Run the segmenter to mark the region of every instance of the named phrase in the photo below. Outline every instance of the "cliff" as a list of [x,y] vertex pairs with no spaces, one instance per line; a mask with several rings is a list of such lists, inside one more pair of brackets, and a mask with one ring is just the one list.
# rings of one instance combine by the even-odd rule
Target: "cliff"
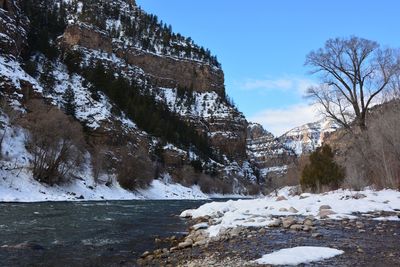
[[[252,185],[256,180],[252,165],[247,162],[246,147],[246,136],[247,122],[243,115],[227,101],[224,86],[224,75],[220,64],[210,51],[196,44],[190,39],[174,33],[170,27],[159,22],[156,16],[148,14],[136,6],[135,1],[127,0],[112,1],[100,0],[77,1],[45,0],[37,1],[0,1],[0,18],[5,22],[0,27],[1,38],[0,49],[0,81],[4,89],[1,96],[5,104],[0,107],[0,113],[6,118],[15,117],[8,111],[16,112],[22,120],[4,123],[14,131],[20,129],[29,137],[30,117],[46,108],[32,100],[39,100],[51,111],[55,107],[65,113],[61,118],[67,122],[72,118],[82,126],[82,137],[86,143],[82,147],[84,171],[80,169],[71,173],[71,177],[91,177],[101,184],[111,184],[115,179],[129,189],[148,184],[149,177],[158,178],[164,175],[171,175],[172,180],[188,186],[198,184],[208,192],[244,193],[248,192],[247,186]],[[22,152],[17,159],[8,156],[2,164],[8,164],[14,160],[29,173],[30,163],[23,159],[32,158],[31,150]],[[135,177],[149,174],[141,181]]]
[[264,129],[260,124],[254,123],[250,123],[247,129],[247,153],[249,158],[261,171],[262,176],[268,179],[281,176],[285,174],[289,164],[293,163],[296,157],[295,153],[272,134]]

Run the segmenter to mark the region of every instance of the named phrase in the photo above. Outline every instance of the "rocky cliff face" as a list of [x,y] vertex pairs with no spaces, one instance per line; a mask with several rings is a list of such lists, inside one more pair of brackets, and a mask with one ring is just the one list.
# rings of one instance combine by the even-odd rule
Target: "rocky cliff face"
[[100,50],[110,54],[113,53],[119,58],[123,59],[127,64],[136,66],[140,68],[150,77],[153,85],[158,87],[171,88],[182,88],[200,92],[208,92],[213,91],[220,95],[224,95],[224,76],[223,71],[219,68],[188,59],[177,60],[177,59],[169,56],[165,56],[147,52],[133,46],[127,47],[115,40],[106,32],[99,31],[94,28],[84,24],[72,24],[67,27],[61,39],[64,46],[73,47],[77,45],[83,47],[95,50]]
[[[65,49],[88,49],[92,51],[100,51],[109,55],[118,60],[118,68],[122,66],[131,66],[137,68],[141,76],[156,93],[162,91],[158,96],[160,101],[168,104],[170,110],[175,111],[186,121],[192,124],[200,132],[207,134],[212,145],[230,157],[243,161],[246,157],[245,149],[247,123],[242,114],[228,104],[225,99],[224,80],[224,74],[218,63],[201,54],[202,49],[198,50],[194,44],[189,54],[186,50],[186,46],[191,44],[179,39],[170,44],[177,49],[170,51],[165,48],[151,48],[145,49],[126,33],[131,22],[144,21],[143,14],[132,1],[128,6],[125,1],[117,1],[121,8],[119,12],[124,15],[117,18],[105,17],[106,25],[98,25],[83,15],[85,11],[97,14],[101,11],[101,5],[97,6],[90,2],[81,2],[82,4],[76,12],[70,11],[68,24],[63,34],[59,39],[60,45]],[[193,104],[185,104],[185,99],[177,97],[178,91],[185,91]],[[124,20],[125,16],[130,18],[129,22]],[[116,5],[106,7],[113,9]],[[108,1],[100,1],[96,2],[104,3]],[[183,51],[178,47],[184,47]]]
[[[135,1],[129,0],[108,1],[104,0],[71,1],[57,0],[42,0],[35,3],[4,0],[0,2],[0,18],[4,23],[0,24],[0,82],[5,89],[1,94],[12,108],[26,113],[26,102],[33,98],[44,99],[47,104],[57,106],[64,110],[66,104],[65,95],[68,90],[73,92],[74,118],[84,126],[87,143],[93,158],[99,149],[111,149],[107,155],[117,164],[122,160],[119,156],[124,148],[131,149],[130,153],[144,152],[147,157],[165,165],[161,170],[179,170],[192,165],[218,180],[213,190],[218,191],[222,184],[231,186],[235,192],[245,192],[244,184],[256,180],[251,167],[246,160],[246,138],[247,122],[242,114],[225,99],[224,76],[219,63],[209,51],[196,45],[190,39],[174,33],[165,25],[158,23],[156,17],[145,13],[137,7]],[[188,145],[179,141],[185,139],[179,132],[183,129],[175,129],[177,136],[165,137],[162,129],[158,129],[155,136],[138,126],[132,114],[146,114],[145,106],[146,102],[162,117],[160,110],[165,110],[165,120],[172,119],[171,124],[194,129],[205,141],[191,138],[203,147],[202,151],[193,144]],[[132,102],[123,101],[128,96],[143,107],[130,109],[125,106]],[[103,80],[103,86],[96,82],[106,73],[113,82]],[[218,154],[218,158],[199,152],[204,151],[204,146],[210,146],[209,153]],[[178,140],[175,144],[169,144],[168,138]],[[23,57],[19,57],[25,46],[27,51]],[[137,90],[127,95],[126,90]],[[98,75],[99,65],[103,71]],[[115,165],[108,172],[115,170]],[[179,124],[180,120],[186,125]],[[150,119],[152,114],[147,114]]]
[[247,154],[251,161],[261,170],[261,174],[266,178],[280,176],[285,174],[288,165],[293,162],[296,157],[293,151],[280,142],[279,138],[274,137],[274,135],[264,129],[260,124],[254,123],[250,123],[247,129]]
[[279,138],[281,143],[282,143],[287,147],[295,151],[298,156],[304,153],[309,153],[313,151],[323,143],[324,141],[331,133],[336,131],[339,127],[336,123],[331,120],[324,119],[317,122],[311,123],[306,124],[295,128],[286,133]]
[[23,49],[26,44],[27,39],[28,21],[26,17],[22,14],[18,5],[14,1],[8,0],[1,0],[0,3],[0,53],[9,54],[15,56],[19,56]]

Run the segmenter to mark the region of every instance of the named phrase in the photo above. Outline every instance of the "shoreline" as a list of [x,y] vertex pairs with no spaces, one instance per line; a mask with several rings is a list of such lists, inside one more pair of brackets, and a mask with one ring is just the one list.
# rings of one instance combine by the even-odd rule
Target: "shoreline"
[[[337,190],[320,194],[312,194],[308,193],[298,194],[292,192],[291,188],[283,188],[275,195],[271,195],[261,199],[218,202],[207,203],[195,209],[182,211],[180,217],[189,219],[189,230],[187,235],[167,248],[158,249],[152,252],[146,251],[136,263],[140,266],[227,266],[231,267],[240,266],[264,266],[254,262],[270,253],[301,247],[311,247],[317,251],[328,250],[341,251],[332,258],[317,258],[324,261],[312,263],[312,266],[370,266],[371,261],[376,266],[400,266],[400,195],[400,191],[388,190],[375,191],[367,189],[363,191]],[[305,255],[300,255],[302,261]]]
[[[265,227],[239,227],[227,229],[216,237],[207,237],[204,228],[196,228],[200,225],[211,218],[203,217],[188,220],[190,225],[188,234],[180,239],[174,239],[174,243],[169,248],[157,249],[151,252],[147,251],[136,262],[138,266],[189,266],[193,267],[208,266],[227,266],[231,267],[248,266],[270,266],[253,262],[265,254],[281,249],[299,246],[323,246],[343,250],[345,253],[336,257],[318,262],[313,262],[311,266],[400,266],[400,224],[396,221],[373,220],[385,216],[400,216],[400,213],[379,211],[374,213],[358,214],[358,219],[326,219],[320,220],[302,216],[292,216],[280,217],[283,222],[293,220],[291,224]],[[303,227],[299,227],[301,222]]]

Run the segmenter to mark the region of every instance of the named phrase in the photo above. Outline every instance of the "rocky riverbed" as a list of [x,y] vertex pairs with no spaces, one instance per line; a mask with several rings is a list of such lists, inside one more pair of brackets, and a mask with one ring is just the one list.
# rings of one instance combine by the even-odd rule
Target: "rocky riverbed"
[[[303,266],[400,266],[400,221],[376,220],[378,218],[398,218],[399,212],[373,212],[362,214],[353,214],[358,218],[337,220],[329,219],[328,215],[322,219],[317,219],[312,216],[275,216],[273,222],[266,227],[239,227],[228,229],[224,229],[216,237],[209,237],[206,228],[216,222],[211,218],[206,216],[191,220],[192,226],[187,236],[181,239],[173,237],[155,240],[160,249],[150,252],[145,252],[137,262],[138,266],[225,266],[269,266],[256,264],[253,261],[268,253],[281,249],[299,246],[318,246],[334,248],[343,250],[345,254],[318,262],[310,263]],[[327,206],[320,210],[329,210]]]

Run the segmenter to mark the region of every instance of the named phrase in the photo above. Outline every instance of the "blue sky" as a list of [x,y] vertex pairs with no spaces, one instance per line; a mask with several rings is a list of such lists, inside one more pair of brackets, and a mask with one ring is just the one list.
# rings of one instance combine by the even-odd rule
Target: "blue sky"
[[210,49],[217,56],[223,67],[227,92],[249,120],[261,123],[268,130],[278,135],[294,127],[317,119],[316,112],[307,103],[303,96],[304,90],[317,80],[308,74],[308,69],[303,65],[307,53],[322,46],[327,39],[335,37],[345,37],[353,35],[377,41],[384,46],[400,47],[400,34],[399,19],[400,1],[394,0],[373,1],[369,0],[338,0],[334,1],[308,0],[299,1],[293,0],[250,0],[246,1],[224,0],[205,0],[199,1],[177,0],[137,0],[138,4],[147,12],[155,14],[165,22],[172,25],[174,31],[190,37],[198,44]]

